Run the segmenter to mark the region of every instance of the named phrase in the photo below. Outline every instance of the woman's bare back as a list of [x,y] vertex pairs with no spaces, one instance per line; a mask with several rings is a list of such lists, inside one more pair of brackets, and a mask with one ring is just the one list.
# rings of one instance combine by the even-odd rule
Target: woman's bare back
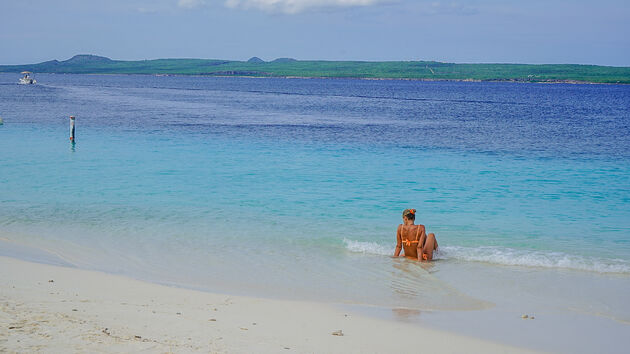
[[418,248],[421,248],[421,237],[424,231],[424,225],[405,225],[401,224],[399,227],[399,236],[398,238],[404,252],[404,256],[411,258],[418,259]]

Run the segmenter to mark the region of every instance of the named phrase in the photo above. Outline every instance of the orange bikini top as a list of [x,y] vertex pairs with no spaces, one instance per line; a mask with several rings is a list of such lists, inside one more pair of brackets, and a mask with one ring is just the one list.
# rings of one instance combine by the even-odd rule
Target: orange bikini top
[[406,240],[402,238],[402,233],[403,229],[402,226],[405,226],[401,224],[401,239],[403,243],[404,244],[409,247],[413,243],[418,243],[419,241],[419,236],[420,228],[418,225],[417,229],[416,240],[412,240],[414,241],[408,239]]

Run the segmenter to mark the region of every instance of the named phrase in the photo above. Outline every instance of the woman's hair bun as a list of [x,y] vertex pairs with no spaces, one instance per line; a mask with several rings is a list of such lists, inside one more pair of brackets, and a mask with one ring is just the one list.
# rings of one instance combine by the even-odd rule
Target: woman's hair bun
[[415,217],[416,209],[405,209],[403,212],[403,216],[408,217],[410,219],[414,219]]

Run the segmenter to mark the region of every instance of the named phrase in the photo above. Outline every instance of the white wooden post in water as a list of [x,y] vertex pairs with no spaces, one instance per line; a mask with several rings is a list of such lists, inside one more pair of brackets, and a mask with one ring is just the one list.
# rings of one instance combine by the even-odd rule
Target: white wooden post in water
[[70,140],[71,142],[75,142],[75,116],[70,116]]

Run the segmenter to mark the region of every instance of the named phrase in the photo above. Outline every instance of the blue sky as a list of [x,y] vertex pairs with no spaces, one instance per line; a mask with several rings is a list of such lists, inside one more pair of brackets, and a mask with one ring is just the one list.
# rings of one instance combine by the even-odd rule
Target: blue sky
[[279,57],[332,60],[434,60],[450,62],[553,63],[569,63],[630,66],[630,0],[473,0],[463,1],[384,0],[104,0],[0,0],[0,64],[33,63],[53,59],[64,60],[76,54],[94,54],[125,60],[164,58],[208,58],[246,60],[254,55],[269,60]]

